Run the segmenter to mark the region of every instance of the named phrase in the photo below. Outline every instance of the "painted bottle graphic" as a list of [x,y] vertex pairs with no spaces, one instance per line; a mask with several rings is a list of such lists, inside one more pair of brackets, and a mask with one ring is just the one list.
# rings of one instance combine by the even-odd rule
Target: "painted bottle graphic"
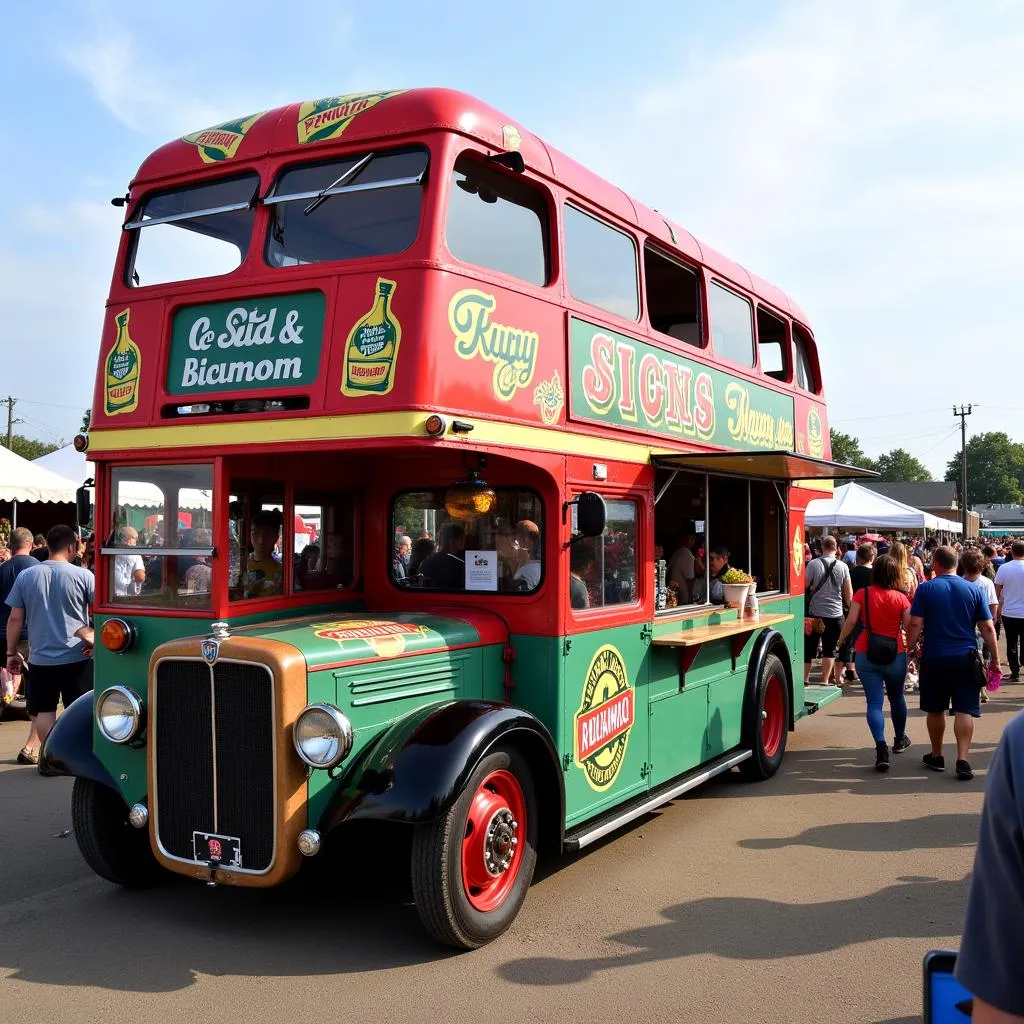
[[376,297],[372,309],[354,325],[347,338],[341,391],[346,395],[353,397],[369,394],[388,394],[393,388],[395,367],[401,338],[401,325],[390,310],[390,303],[396,286],[394,281],[378,278],[376,286]]
[[105,411],[108,416],[134,411],[138,404],[138,389],[141,366],[141,352],[130,336],[128,328],[130,309],[126,309],[114,317],[117,330],[115,342],[106,359]]

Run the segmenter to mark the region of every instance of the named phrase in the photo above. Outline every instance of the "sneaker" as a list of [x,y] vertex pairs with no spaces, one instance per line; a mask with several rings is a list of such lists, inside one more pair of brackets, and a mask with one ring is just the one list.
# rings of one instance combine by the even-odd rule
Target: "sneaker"
[[27,748],[22,748],[17,755],[16,762],[22,765],[37,765],[39,760],[38,751],[28,751]]
[[937,772],[944,772],[944,757],[941,755],[934,755],[930,753],[926,753],[922,759],[923,766]]
[[980,701],[983,703],[987,703],[990,699],[989,695],[984,688],[980,692]]
[[974,778],[974,773],[968,761],[959,759],[956,762],[956,772],[957,778],[964,781],[968,781]]
[[911,742],[908,736],[904,735],[902,737],[895,739],[891,749],[895,753],[901,753],[911,746]]
[[1020,681],[1019,673],[1011,673],[1008,677],[1004,677],[1010,682],[1016,683]]
[[881,772],[888,772],[890,765],[889,749],[885,741],[880,741],[876,743],[875,770]]
[[852,669],[846,668],[844,675],[844,679],[848,682],[853,682],[857,681],[857,677],[855,673]]

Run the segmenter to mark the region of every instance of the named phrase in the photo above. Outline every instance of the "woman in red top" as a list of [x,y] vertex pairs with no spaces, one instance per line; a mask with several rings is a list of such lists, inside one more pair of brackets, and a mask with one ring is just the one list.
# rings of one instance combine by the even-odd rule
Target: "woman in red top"
[[[874,562],[871,585],[855,593],[840,636],[840,643],[852,632],[859,620],[865,626],[855,643],[855,661],[857,674],[863,685],[867,702],[867,722],[876,746],[875,768],[879,771],[888,771],[890,761],[885,736],[883,696],[887,694],[895,734],[893,752],[901,752],[911,745],[906,733],[907,708],[904,692],[904,682],[906,674],[906,653],[904,631],[909,624],[910,602],[901,588],[905,585],[901,566],[892,556],[882,555]],[[874,637],[894,639],[896,653],[892,661],[885,664],[873,662],[868,655],[869,628]]]

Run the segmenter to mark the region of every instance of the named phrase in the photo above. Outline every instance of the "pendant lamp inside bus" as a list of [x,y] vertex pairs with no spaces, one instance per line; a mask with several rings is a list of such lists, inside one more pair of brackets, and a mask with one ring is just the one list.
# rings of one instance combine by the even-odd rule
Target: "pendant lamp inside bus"
[[453,518],[461,519],[490,514],[497,502],[496,492],[479,476],[486,463],[486,456],[479,456],[477,468],[467,470],[467,478],[448,487],[445,492],[444,503],[447,514]]

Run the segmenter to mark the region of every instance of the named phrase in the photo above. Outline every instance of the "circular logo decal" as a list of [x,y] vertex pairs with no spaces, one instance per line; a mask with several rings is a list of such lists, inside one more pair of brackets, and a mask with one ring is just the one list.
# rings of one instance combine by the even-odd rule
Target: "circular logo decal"
[[624,760],[629,733],[634,721],[634,691],[629,682],[625,664],[618,650],[613,645],[602,645],[594,655],[587,672],[581,705],[575,716],[574,743],[575,763],[583,769],[589,784],[594,790],[605,791],[614,783]]
[[822,458],[824,451],[824,443],[822,422],[817,409],[812,406],[808,412],[807,423],[808,452],[813,458]]
[[798,576],[802,575],[804,564],[804,546],[799,525],[794,532],[792,550],[794,574]]

